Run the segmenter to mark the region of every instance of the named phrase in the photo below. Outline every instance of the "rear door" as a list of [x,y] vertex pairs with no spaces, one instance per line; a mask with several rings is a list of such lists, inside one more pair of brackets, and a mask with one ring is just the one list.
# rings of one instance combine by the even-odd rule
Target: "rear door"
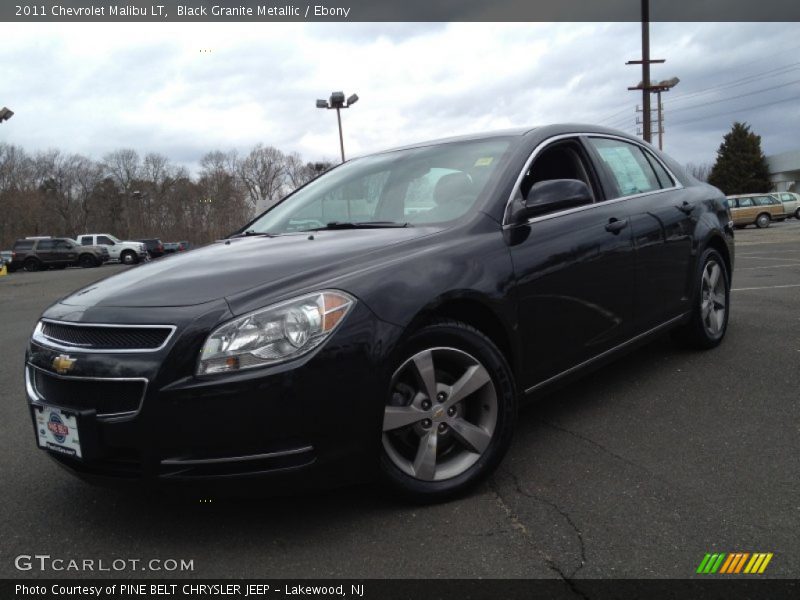
[[693,262],[692,249],[694,231],[696,223],[693,203],[689,201],[682,186],[657,157],[648,148],[628,140],[601,136],[591,136],[589,142],[615,185],[615,197],[627,198],[635,255],[635,298],[634,309],[636,329],[640,332],[646,331],[663,323],[687,310],[691,288]]
[[42,263],[51,264],[57,262],[57,257],[55,249],[55,241],[51,239],[43,239],[37,241],[36,248],[36,254]]

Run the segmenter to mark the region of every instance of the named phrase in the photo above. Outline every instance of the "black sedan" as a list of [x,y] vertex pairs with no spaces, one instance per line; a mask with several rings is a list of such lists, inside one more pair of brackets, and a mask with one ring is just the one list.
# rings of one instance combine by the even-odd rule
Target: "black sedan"
[[720,344],[727,327],[734,252],[732,227],[722,192],[689,176],[676,162],[637,139],[612,130],[582,125],[564,125],[472,136],[411,146],[350,161],[305,185],[227,239],[167,261],[145,264],[84,288],[47,309],[35,330],[26,353],[27,395],[38,445],[74,473],[91,480],[208,481],[257,476],[278,491],[300,482],[340,483],[377,473],[391,486],[418,499],[440,499],[465,490],[496,468],[511,442],[519,402],[597,366],[668,330],[693,347],[708,349]]

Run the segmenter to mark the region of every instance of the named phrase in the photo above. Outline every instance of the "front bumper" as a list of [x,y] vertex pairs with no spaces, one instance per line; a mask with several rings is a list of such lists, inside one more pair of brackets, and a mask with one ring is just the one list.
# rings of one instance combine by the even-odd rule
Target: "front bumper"
[[[36,406],[55,406],[78,412],[85,458],[79,459],[45,450],[54,460],[83,478],[101,482],[146,481],[202,481],[275,476],[277,480],[302,479],[304,483],[331,485],[365,477],[371,470],[377,457],[385,390],[383,366],[386,352],[400,333],[396,327],[378,320],[363,303],[358,303],[340,329],[319,349],[290,363],[233,374],[201,378],[193,375],[195,362],[206,334],[225,309],[218,305],[193,322],[180,324],[167,345],[159,351],[133,354],[71,353],[76,362],[68,375],[56,373],[53,364],[65,351],[31,341],[26,357],[27,396],[33,418]],[[136,394],[136,388],[142,390],[139,402],[121,407],[103,398],[118,399],[121,394]],[[123,391],[122,386],[140,386]],[[115,396],[104,396],[104,389]]]

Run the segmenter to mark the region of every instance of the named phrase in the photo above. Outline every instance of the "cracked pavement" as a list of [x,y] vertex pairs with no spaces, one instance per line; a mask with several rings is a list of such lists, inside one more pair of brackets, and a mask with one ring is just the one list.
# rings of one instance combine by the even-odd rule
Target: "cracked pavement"
[[63,472],[36,449],[23,395],[22,362],[25,342],[41,310],[61,294],[123,267],[12,275],[0,280],[1,337],[7,359],[0,364],[0,450],[5,498],[0,508],[0,577],[37,576],[14,570],[13,556],[36,552],[68,557],[193,558],[196,577],[363,577],[562,578],[579,597],[581,578],[680,578],[692,576],[704,553],[714,551],[775,552],[767,574],[774,577],[796,577],[800,558],[800,393],[800,222],[788,221],[764,231],[739,231],[729,336],[718,350],[697,353],[680,349],[666,336],[522,409],[513,446],[498,471],[469,496],[436,506],[409,506],[370,485],[291,498],[199,501],[168,499],[90,487]]

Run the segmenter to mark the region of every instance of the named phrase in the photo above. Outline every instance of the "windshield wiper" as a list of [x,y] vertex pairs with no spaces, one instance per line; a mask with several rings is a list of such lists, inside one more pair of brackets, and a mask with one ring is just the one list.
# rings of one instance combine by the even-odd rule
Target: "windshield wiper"
[[403,228],[408,226],[408,222],[382,221],[345,222],[343,221],[334,221],[328,223],[323,227],[314,228],[313,231],[326,230],[351,229],[389,228]]
[[254,230],[247,230],[247,231],[237,234],[228,237],[232,238],[258,236],[274,237],[274,234],[266,232],[258,232]]

